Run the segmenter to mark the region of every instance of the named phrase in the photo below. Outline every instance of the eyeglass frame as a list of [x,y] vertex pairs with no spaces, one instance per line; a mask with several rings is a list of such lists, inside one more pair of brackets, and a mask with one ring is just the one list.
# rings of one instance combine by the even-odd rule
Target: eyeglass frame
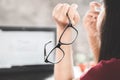
[[[74,27],[73,26],[69,16],[68,15],[67,13],[68,21],[70,22],[68,23],[60,36],[60,37],[56,46],[50,51],[48,55],[46,55],[46,46],[53,41],[50,41],[44,45],[44,62],[49,63],[56,64],[60,62],[61,62],[65,55],[65,53],[63,49],[62,50],[61,45],[69,45],[73,43],[75,43],[73,42],[77,39],[78,35],[78,30]],[[61,42],[62,37],[65,32],[69,27],[71,27],[75,30],[77,34],[74,40],[70,43],[65,43]],[[54,63],[48,60],[49,55],[53,52],[56,48],[58,48],[62,51],[63,55],[63,56],[58,62]]]

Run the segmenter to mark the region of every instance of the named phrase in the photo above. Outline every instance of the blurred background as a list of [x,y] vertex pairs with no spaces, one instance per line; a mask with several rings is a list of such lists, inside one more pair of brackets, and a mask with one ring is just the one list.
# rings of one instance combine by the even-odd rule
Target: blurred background
[[32,27],[30,26],[39,27],[43,26],[46,27],[56,27],[55,23],[52,17],[52,11],[55,6],[59,3],[67,3],[71,4],[74,3],[78,4],[78,10],[80,14],[81,19],[79,23],[76,28],[79,30],[79,35],[76,41],[73,45],[74,59],[74,65],[77,65],[81,63],[88,63],[92,61],[93,60],[93,56],[89,47],[89,46],[86,33],[82,24],[82,20],[84,15],[88,9],[89,7],[89,2],[94,1],[92,0],[0,0],[0,26],[23,26]]

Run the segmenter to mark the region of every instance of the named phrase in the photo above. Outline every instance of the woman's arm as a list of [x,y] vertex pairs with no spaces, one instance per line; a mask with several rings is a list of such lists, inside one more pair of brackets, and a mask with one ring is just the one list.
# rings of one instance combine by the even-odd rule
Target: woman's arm
[[96,11],[96,8],[99,8],[101,6],[98,2],[94,2],[94,1],[90,3],[90,8],[84,17],[83,22],[85,28],[87,32],[89,44],[92,52],[93,52],[95,61],[97,63],[98,62],[99,54],[100,46],[100,42],[98,41],[100,41],[98,37],[100,36],[98,36],[97,25],[97,20],[99,13],[100,12]]
[[[59,4],[54,8],[53,13],[53,17],[56,23],[57,27],[57,40],[58,40],[65,27],[68,23],[68,19],[66,15],[67,13],[68,15],[69,16],[71,20],[74,25],[77,23],[78,23],[79,19],[79,15],[76,9],[77,9],[77,5],[74,4],[70,6],[71,5],[65,4]],[[61,48],[64,50],[65,54],[64,58],[63,59],[60,63],[56,64],[55,65],[54,70],[54,74],[55,80],[72,80],[74,78],[73,67],[73,61],[72,54],[73,56],[72,47],[71,45],[65,45],[63,46],[62,44]],[[68,41],[70,40],[72,36],[70,35],[72,34],[71,29],[68,29],[67,32],[68,33],[63,35],[66,37],[62,37],[62,40]],[[58,50],[56,52],[56,56],[57,56],[59,57],[61,52]]]
[[[74,78],[73,71],[73,62],[72,53],[73,55],[72,50],[72,46],[70,45],[66,45],[68,46],[62,46],[60,47],[64,50],[65,54],[64,58],[63,59],[60,63],[56,64],[55,65],[54,72],[55,80],[72,80]],[[57,28],[57,34],[59,39],[59,36],[62,32],[62,30],[58,30]],[[62,53],[58,51],[56,52],[56,56],[60,56],[61,55],[58,55]],[[68,34],[71,34],[71,32],[69,29]],[[67,39],[68,39],[69,41],[70,35],[69,38],[64,38]],[[67,34],[66,37],[68,37]]]

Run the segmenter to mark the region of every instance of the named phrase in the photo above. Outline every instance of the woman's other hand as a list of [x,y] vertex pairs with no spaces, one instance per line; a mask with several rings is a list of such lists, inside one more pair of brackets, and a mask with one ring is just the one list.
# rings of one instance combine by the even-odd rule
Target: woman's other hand
[[87,33],[88,37],[89,44],[92,51],[94,55],[95,62],[97,63],[98,62],[100,47],[100,42],[98,37],[100,37],[98,35],[99,33],[97,29],[97,22],[98,24],[97,20],[98,22],[98,17],[100,12],[96,10],[96,8],[100,8],[102,6],[97,2],[91,2],[90,4],[90,8],[84,17],[83,22],[83,24]]
[[93,1],[95,2],[91,2],[90,5],[90,9],[88,11],[85,15],[83,19],[83,24],[88,34],[88,35],[92,36],[96,36],[97,32],[97,20],[99,13],[100,12],[96,10],[96,8],[100,8],[101,5],[97,2]]

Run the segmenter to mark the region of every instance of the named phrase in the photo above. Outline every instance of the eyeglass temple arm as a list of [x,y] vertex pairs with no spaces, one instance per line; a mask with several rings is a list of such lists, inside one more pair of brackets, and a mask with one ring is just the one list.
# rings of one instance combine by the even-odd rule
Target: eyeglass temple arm
[[71,24],[72,24],[71,20],[68,14],[68,12],[66,15],[68,19],[70,25]]
[[44,60],[46,56],[46,46],[53,41],[51,41],[47,42],[44,46]]

